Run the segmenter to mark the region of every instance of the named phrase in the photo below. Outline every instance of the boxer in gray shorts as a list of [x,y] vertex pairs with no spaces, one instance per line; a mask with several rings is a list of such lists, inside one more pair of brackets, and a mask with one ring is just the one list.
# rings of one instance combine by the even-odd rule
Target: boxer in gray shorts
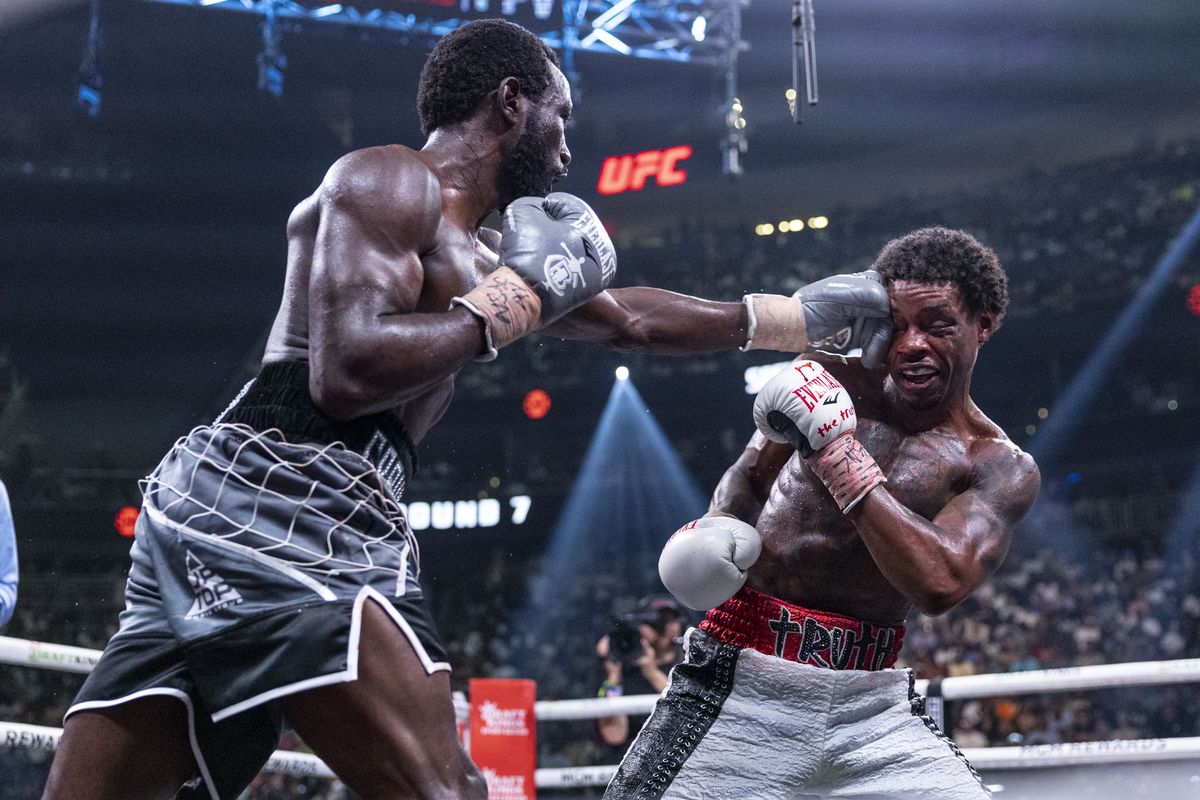
[[[887,299],[882,283],[868,276],[839,276],[805,287],[796,297],[753,295],[741,302],[715,302],[646,287],[607,289],[617,269],[614,248],[596,214],[579,198],[551,191],[571,161],[564,134],[573,103],[556,55],[532,33],[504,20],[476,20],[441,38],[425,63],[417,96],[425,147],[379,146],[342,157],[288,219],[288,262],[283,294],[258,377],[219,420],[182,438],[146,482],[121,626],[70,711],[46,789],[45,800],[145,800],[174,797],[185,782],[209,800],[233,800],[270,755],[281,718],[363,799],[479,800],[487,787],[457,739],[447,668],[417,582],[414,543],[398,505],[414,464],[413,450],[450,404],[458,371],[534,331],[643,352],[682,354],[758,347],[799,353],[808,338],[887,344]],[[481,226],[494,211],[503,211],[501,232]]]

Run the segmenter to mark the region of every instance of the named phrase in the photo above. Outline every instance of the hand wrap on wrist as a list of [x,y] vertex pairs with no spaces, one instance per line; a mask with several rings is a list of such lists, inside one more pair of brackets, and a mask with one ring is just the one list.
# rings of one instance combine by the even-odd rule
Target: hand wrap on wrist
[[877,486],[886,483],[886,478],[874,459],[854,436],[846,434],[838,437],[832,442],[806,459],[809,466],[825,485],[844,515]]
[[492,361],[498,356],[498,349],[525,335],[538,327],[541,310],[541,302],[536,293],[518,274],[509,267],[501,266],[485,277],[482,281],[463,296],[452,298],[451,305],[461,305],[484,322],[485,351],[475,360],[482,361]]
[[762,294],[749,294],[744,296],[743,301],[746,305],[749,319],[746,344],[740,350],[764,349],[798,353],[803,351],[807,343],[807,337],[803,305],[798,299],[782,295]]

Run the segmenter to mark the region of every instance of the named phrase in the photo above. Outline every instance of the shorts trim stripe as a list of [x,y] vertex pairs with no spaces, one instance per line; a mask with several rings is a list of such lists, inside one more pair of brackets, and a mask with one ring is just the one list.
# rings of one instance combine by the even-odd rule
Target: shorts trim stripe
[[355,599],[347,648],[346,669],[274,688],[212,713],[212,722],[218,722],[262,704],[298,692],[333,684],[350,682],[357,679],[359,646],[363,603],[369,598],[381,607],[406,637],[428,674],[439,671],[451,671],[451,665],[447,662],[434,662],[409,624],[400,613],[382,594],[370,587],[362,587]]
[[[733,689],[734,675],[740,647],[713,639],[694,637],[694,628],[685,633],[685,649],[688,654],[683,663],[672,669],[667,687],[633,743],[603,795],[610,800],[660,800],[715,721]],[[679,698],[692,695],[700,697],[699,703],[690,707]]]
[[148,502],[143,504],[144,510],[152,520],[182,534],[216,547],[228,549],[258,562],[289,577],[308,588],[326,601],[336,601],[337,597],[332,591],[309,576],[279,560],[265,555],[249,547],[214,536],[193,530],[172,520]]
[[910,668],[909,672],[909,697],[913,716],[918,717],[933,734],[941,741],[948,746],[951,751],[966,767],[988,797],[992,796],[982,778],[955,743],[943,733],[933,718],[925,713],[925,698],[915,691],[915,674]]
[[182,691],[167,687],[155,687],[141,690],[114,700],[88,701],[70,706],[64,716],[64,722],[77,712],[114,707],[148,696],[167,696],[176,698],[184,704],[187,710],[189,743],[200,774],[212,800],[220,800],[196,736],[193,705],[190,697]]
[[409,623],[391,603],[379,592],[371,587],[364,587],[356,598],[351,639],[354,650],[352,656],[355,667],[357,663],[357,646],[362,602],[368,597],[379,603],[405,635],[428,674],[440,671],[451,671],[450,663],[443,661],[433,661]]

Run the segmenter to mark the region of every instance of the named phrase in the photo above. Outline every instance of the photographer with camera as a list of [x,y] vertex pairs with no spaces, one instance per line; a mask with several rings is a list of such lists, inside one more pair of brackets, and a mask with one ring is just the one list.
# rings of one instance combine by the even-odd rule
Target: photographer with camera
[[[597,642],[596,653],[602,659],[606,676],[597,693],[601,697],[661,693],[668,683],[668,671],[682,658],[682,635],[685,628],[685,609],[670,595],[651,595],[642,599],[634,613],[615,618],[609,632]],[[630,721],[628,716],[619,715],[597,719],[597,732],[605,745],[621,748],[622,753],[630,737]]]

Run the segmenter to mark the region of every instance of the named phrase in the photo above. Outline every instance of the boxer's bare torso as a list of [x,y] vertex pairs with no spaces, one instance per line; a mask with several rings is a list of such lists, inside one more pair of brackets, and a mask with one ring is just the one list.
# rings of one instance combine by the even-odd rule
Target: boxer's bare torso
[[[419,152],[397,145],[355,151],[337,163],[319,190],[296,207],[288,221],[288,264],[282,302],[265,350],[264,361],[308,361],[313,372],[309,387],[319,408],[334,417],[347,418],[384,411],[398,415],[413,441],[419,442],[444,414],[453,396],[455,374],[483,349],[483,331],[477,319],[460,307],[451,309],[452,298],[464,295],[497,267],[501,233],[480,224],[496,205],[479,202],[475,175],[424,150]],[[562,338],[602,343],[619,348],[669,354],[731,349],[745,341],[746,319],[743,304],[713,302],[644,286],[605,290],[544,330]]]
[[[773,458],[786,457],[786,464],[765,466],[779,471],[756,526],[763,539],[763,554],[750,572],[748,586],[803,606],[882,622],[902,623],[911,602],[885,579],[850,518],[841,513],[830,497],[829,492],[793,449],[765,443],[776,450]],[[1011,455],[1016,449],[999,428],[972,404],[970,416],[962,422],[953,422],[927,430],[908,430],[900,413],[886,400],[879,374],[863,370],[856,361],[822,357],[822,361],[852,394],[859,417],[857,435],[888,477],[887,489],[897,501],[925,519],[933,520],[952,498],[969,489],[996,455]]]
[[956,287],[900,281],[889,289],[896,329],[885,368],[868,372],[857,359],[821,354],[805,356],[822,363],[852,396],[857,418],[856,436],[888,479],[844,515],[825,485],[793,447],[769,441],[758,432],[719,484],[710,509],[754,524],[763,542],[762,555],[749,571],[746,586],[804,607],[885,623],[902,623],[913,605],[932,615],[944,612],[970,594],[1004,560],[1015,525],[1032,505],[1040,484],[1037,467],[973,402],[968,391],[976,354],[993,330],[991,318],[967,314]]
[[[382,173],[394,173],[402,181],[433,181],[438,192],[412,193],[407,202],[424,200],[423,207],[386,210],[379,216],[400,221],[415,214],[434,230],[434,236],[420,256],[420,274],[415,277],[419,286],[412,309],[384,302],[377,311],[381,314],[416,313],[441,313],[450,308],[450,300],[467,292],[497,266],[498,231],[488,228],[470,229],[443,213],[441,188],[432,172],[422,166],[421,154],[399,145],[375,148],[366,155]],[[264,362],[310,359],[309,310],[314,307],[310,294],[312,267],[321,223],[321,197],[319,192],[299,203],[288,220],[288,263],[283,299],[267,344]],[[418,442],[446,411],[455,390],[453,373],[419,388],[389,410],[399,416],[413,440]],[[389,266],[386,261],[378,266],[404,275],[407,266],[400,261]],[[380,202],[391,200],[394,196],[384,196]]]

